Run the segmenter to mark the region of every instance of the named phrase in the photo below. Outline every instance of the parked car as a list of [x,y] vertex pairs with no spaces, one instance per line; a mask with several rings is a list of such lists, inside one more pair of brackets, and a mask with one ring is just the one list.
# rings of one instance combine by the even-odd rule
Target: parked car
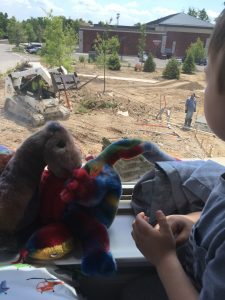
[[181,63],[182,65],[183,61],[181,57],[176,57],[175,59],[177,60],[180,65]]
[[37,53],[39,49],[40,50],[42,47],[42,43],[29,43],[25,48],[27,52],[32,53],[30,54],[34,53]]
[[30,54],[35,54],[40,50],[43,48],[40,46],[35,46],[37,47],[33,47],[27,50]]
[[168,59],[172,58],[173,54],[172,49],[170,48],[165,48],[165,52],[167,59]]
[[200,59],[197,63],[199,65],[207,66],[205,65],[207,65],[207,58],[202,58],[204,59]]

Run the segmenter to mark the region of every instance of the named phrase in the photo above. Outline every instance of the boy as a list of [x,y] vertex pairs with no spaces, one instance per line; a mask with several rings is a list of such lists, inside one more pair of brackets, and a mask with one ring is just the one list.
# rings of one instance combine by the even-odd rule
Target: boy
[[[172,300],[180,299],[185,300],[199,299],[210,300],[220,300],[225,299],[225,188],[225,174],[221,175],[219,184],[214,188],[209,197],[201,214],[196,212],[186,216],[175,215],[166,217],[160,210],[155,214],[158,221],[158,227],[153,228],[148,222],[148,218],[142,213],[138,214],[136,219],[133,224],[133,228],[132,235],[138,248],[149,261],[155,266],[168,298]],[[209,62],[206,73],[207,87],[205,91],[205,114],[208,124],[217,136],[225,141],[225,53],[224,49],[225,45],[225,11],[223,11],[217,21],[209,46]],[[176,243],[181,244],[189,238],[185,256],[184,260],[184,269],[181,265],[176,254]],[[159,299],[149,294],[148,299]]]

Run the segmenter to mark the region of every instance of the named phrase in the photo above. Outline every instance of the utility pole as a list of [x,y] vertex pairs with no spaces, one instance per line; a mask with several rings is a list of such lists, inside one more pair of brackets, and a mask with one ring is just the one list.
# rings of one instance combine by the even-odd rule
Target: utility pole
[[117,18],[117,27],[119,25],[119,21],[120,13],[117,13],[116,20]]

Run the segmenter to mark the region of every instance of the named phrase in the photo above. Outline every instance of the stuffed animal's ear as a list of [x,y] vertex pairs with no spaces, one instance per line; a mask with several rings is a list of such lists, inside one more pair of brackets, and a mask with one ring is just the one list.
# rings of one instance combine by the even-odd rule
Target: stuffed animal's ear
[[72,136],[68,130],[67,130],[57,122],[54,122],[47,125],[46,130],[52,134],[47,141],[45,145],[44,152],[44,159],[49,169],[53,172],[55,176],[60,177],[64,177],[70,175],[70,174],[74,168],[78,168],[82,165],[81,154],[79,148],[75,145],[74,140]]

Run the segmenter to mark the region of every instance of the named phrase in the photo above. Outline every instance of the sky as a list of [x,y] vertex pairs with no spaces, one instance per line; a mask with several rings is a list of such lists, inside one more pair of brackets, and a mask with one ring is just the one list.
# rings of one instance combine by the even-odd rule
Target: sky
[[108,22],[112,19],[111,24],[128,25],[133,25],[137,23],[144,23],[175,13],[183,12],[187,13],[189,7],[193,8],[197,10],[205,9],[212,22],[217,17],[224,7],[224,1],[220,0],[157,0],[137,0],[139,1],[120,0],[63,0],[0,0],[0,12],[7,13],[9,17],[15,16],[17,20],[25,20],[31,17],[39,17],[46,16],[46,12],[53,10],[53,15],[63,15],[67,18],[77,19],[81,18],[86,21],[90,20],[94,23],[98,23],[99,21]]

